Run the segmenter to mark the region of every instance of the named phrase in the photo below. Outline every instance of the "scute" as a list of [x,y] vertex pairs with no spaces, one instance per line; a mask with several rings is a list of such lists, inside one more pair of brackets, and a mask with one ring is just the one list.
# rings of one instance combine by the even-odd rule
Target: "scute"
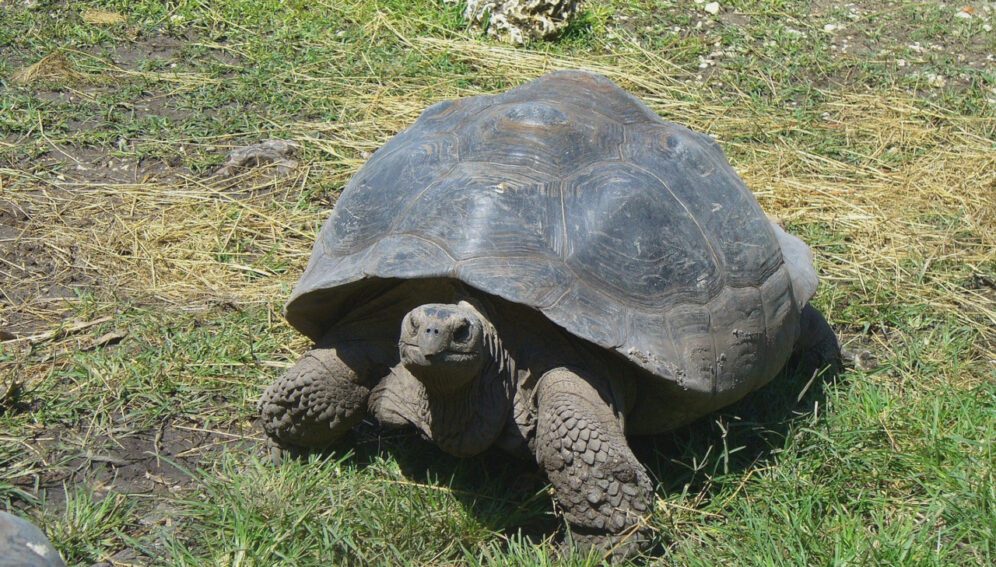
[[568,171],[605,159],[618,159],[623,135],[621,125],[600,115],[589,115],[584,121],[572,120],[573,109],[562,103],[537,101],[496,105],[484,111],[459,130],[461,160],[526,167],[553,175],[562,175]]
[[676,301],[689,299],[704,304],[723,282],[709,243],[689,212],[653,174],[628,163],[598,163],[565,181],[564,202],[570,251],[565,260],[584,281],[624,304],[637,308],[665,309]]
[[769,222],[754,197],[732,169],[717,146],[705,141],[705,137],[676,124],[641,124],[627,127],[627,140],[623,147],[624,158],[634,165],[654,174],[683,205],[710,240],[710,246],[724,268],[724,276],[730,285],[758,285],[770,276],[782,263],[779,245]]
[[559,204],[557,197],[559,184],[555,178],[532,171],[528,168],[496,165],[486,167],[473,163],[462,163],[450,173],[413,198],[407,209],[396,212],[398,218],[395,227],[397,233],[419,235],[442,244],[458,261],[483,256],[494,258],[539,253],[546,248],[554,231],[559,230],[559,205],[556,217],[551,218],[554,203]]
[[796,297],[774,232],[753,196],[735,174],[716,143],[679,125],[664,122],[642,103],[603,77],[577,71],[553,73],[502,94],[441,103],[427,109],[415,124],[379,150],[346,187],[321,234],[309,266],[287,304],[287,318],[295,327],[316,340],[362,296],[411,278],[451,278],[489,294],[537,309],[572,334],[617,352],[658,378],[654,396],[683,396],[687,405],[673,415],[693,415],[759,386],[774,373],[771,353],[785,354],[798,331],[798,314],[808,297]]
[[550,101],[569,106],[578,110],[573,115],[575,119],[586,120],[594,115],[606,117],[623,124],[640,123],[649,121],[661,122],[660,118],[636,97],[622,90],[614,83],[603,76],[593,73],[577,71],[556,71],[501,95],[508,102],[531,101]]
[[566,290],[570,289],[575,279],[575,275],[565,267],[558,257],[538,255],[518,256],[481,257],[459,262],[455,277],[475,288],[492,291],[498,295],[521,298],[522,303],[542,309],[550,307],[563,297]]
[[455,137],[447,133],[435,133],[431,135],[419,136],[402,145],[390,144],[375,153],[367,165],[349,182],[324,229],[326,252],[330,254],[349,253],[367,245],[389,232],[399,212],[410,199],[412,192],[421,190],[453,168],[457,162],[457,142]]

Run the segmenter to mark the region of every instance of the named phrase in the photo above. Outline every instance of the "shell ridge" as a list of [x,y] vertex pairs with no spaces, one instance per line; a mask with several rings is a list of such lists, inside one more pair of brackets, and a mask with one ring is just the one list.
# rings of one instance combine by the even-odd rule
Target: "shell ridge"
[[[500,164],[504,167],[514,168],[520,170],[524,170],[541,177],[551,177],[549,173],[541,171],[532,167],[533,166],[518,164]],[[486,166],[494,166],[495,164],[491,162],[473,159],[469,159],[467,160],[458,160],[458,163],[454,163],[454,167],[461,165],[473,165],[478,164]]]
[[[443,242],[438,241],[432,237],[407,231],[390,233],[393,236],[403,236],[415,239],[436,247],[442,252],[456,265],[458,261],[454,255]],[[372,250],[372,246],[366,250],[368,250]]]
[[621,122],[616,118],[611,117],[596,109],[590,108],[583,108],[569,102],[552,100],[553,99],[541,98],[537,98],[536,101],[558,106],[561,107],[567,107],[575,114],[594,114],[608,121],[616,122],[624,126],[627,124],[625,122]]

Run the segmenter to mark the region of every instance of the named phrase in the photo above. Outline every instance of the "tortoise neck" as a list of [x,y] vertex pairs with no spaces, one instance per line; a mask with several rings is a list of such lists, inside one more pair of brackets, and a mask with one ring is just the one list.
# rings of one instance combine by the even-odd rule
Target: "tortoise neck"
[[505,427],[512,404],[515,386],[515,365],[490,322],[486,321],[484,336],[484,348],[486,359],[479,377],[460,390],[435,395],[427,389],[424,393],[424,432],[444,451],[457,456],[472,456],[480,453],[492,445]]

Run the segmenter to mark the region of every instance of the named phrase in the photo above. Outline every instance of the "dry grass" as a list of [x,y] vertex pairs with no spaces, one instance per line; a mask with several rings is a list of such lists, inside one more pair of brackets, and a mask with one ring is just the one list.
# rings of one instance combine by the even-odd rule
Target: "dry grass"
[[114,25],[127,21],[126,17],[121,14],[114,12],[96,9],[87,9],[81,15],[83,22],[93,25]]
[[78,72],[63,51],[56,51],[44,57],[38,61],[14,73],[11,79],[13,83],[20,85],[27,85],[39,82],[49,82],[64,85],[75,83],[83,79],[84,75]]

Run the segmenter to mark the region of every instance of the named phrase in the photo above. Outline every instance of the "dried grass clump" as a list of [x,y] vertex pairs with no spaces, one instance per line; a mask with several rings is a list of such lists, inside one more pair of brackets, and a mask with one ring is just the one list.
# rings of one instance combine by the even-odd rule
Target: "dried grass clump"
[[88,9],[82,13],[82,18],[84,22],[93,25],[113,25],[125,22],[127,18],[119,13],[96,9]]
[[283,295],[291,278],[274,277],[284,266],[304,263],[315,233],[317,220],[284,208],[296,198],[288,193],[308,176],[303,171],[279,192],[272,192],[272,181],[258,187],[243,187],[237,194],[228,190],[233,180],[220,181],[217,187],[189,178],[175,184],[146,183],[128,184],[78,184],[74,182],[16,184],[10,195],[33,210],[33,222],[24,235],[53,253],[71,248],[65,261],[86,272],[98,287],[142,299],[160,301],[182,307],[219,302],[251,303],[268,301]]
[[65,85],[81,81],[86,76],[77,71],[70,60],[59,50],[44,57],[37,62],[14,73],[11,79],[14,84],[27,85],[42,82],[47,82]]

